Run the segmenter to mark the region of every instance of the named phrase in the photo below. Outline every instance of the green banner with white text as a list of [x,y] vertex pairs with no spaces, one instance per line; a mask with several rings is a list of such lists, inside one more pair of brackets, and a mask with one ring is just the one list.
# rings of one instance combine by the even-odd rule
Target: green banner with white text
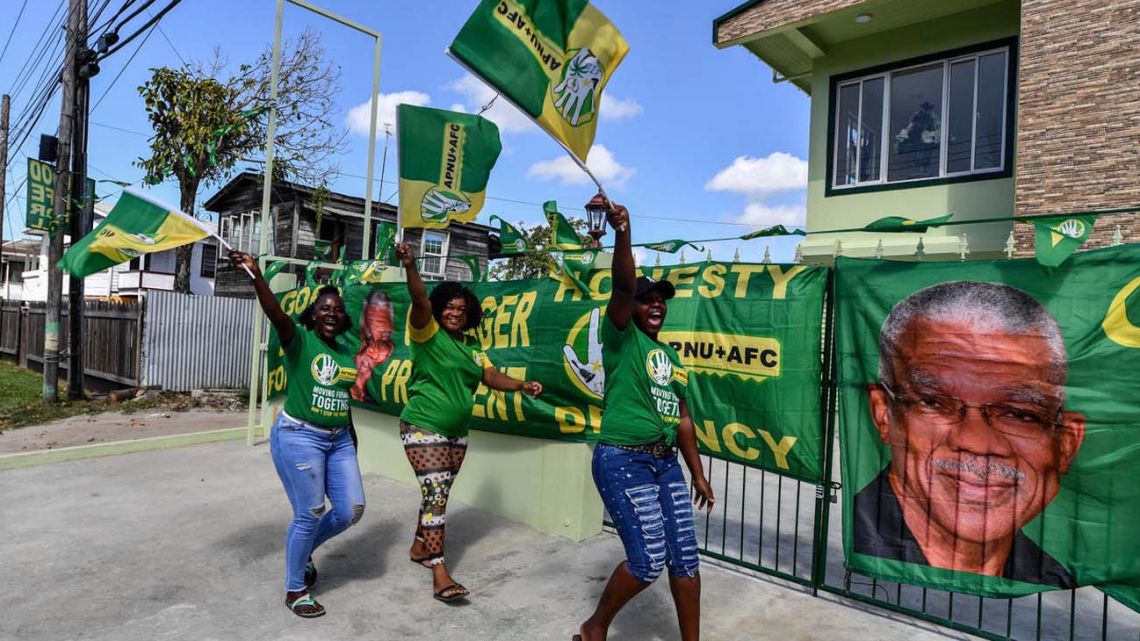
[[836,272],[836,342],[841,400],[840,427],[844,497],[843,537],[847,569],[875,578],[998,598],[1087,585],[1096,586],[1135,608],[1140,599],[1140,497],[1140,265],[1140,250],[1134,245],[1074,254],[1047,277],[1033,259],[931,263],[839,259]]
[[[822,322],[827,269],[807,266],[707,262],[645,269],[649,276],[671,280],[678,289],[659,339],[674,345],[690,372],[688,403],[702,452],[814,482],[822,476],[822,453],[820,391]],[[592,270],[582,275],[590,291],[585,293],[569,281],[552,279],[473,283],[473,290],[482,302],[484,320],[469,338],[481,345],[495,365],[513,377],[542,381],[546,391],[537,399],[480,388],[475,395],[472,428],[542,438],[582,441],[596,438],[604,405],[604,371],[601,364],[600,324],[611,287],[609,270]],[[409,300],[405,283],[348,286],[341,291],[354,328],[338,338],[351,353],[360,348],[359,328],[363,306],[370,291],[384,290],[393,304],[395,350],[387,361],[375,368],[367,384],[366,408],[398,415],[406,401],[411,365],[405,329]],[[316,296],[315,288],[304,287],[278,295],[285,312],[296,317]],[[283,392],[286,379],[275,334],[270,341],[269,385],[271,396]]]

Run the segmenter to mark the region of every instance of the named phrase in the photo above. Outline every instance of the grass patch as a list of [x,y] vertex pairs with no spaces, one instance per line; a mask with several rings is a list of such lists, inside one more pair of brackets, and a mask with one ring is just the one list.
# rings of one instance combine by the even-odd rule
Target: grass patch
[[10,362],[0,360],[0,380],[4,380],[4,391],[0,395],[0,431],[8,429],[41,424],[78,415],[95,414],[111,411],[128,413],[169,404],[171,399],[165,394],[156,398],[122,403],[113,403],[105,399],[87,399],[72,401],[66,399],[66,387],[60,386],[58,395],[60,402],[53,404],[42,401],[43,387],[43,377],[36,372],[21,368]]

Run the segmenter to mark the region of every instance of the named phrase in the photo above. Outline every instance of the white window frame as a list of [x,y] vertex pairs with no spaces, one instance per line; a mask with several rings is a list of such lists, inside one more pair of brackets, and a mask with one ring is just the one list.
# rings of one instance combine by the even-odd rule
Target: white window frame
[[[1009,113],[1010,58],[1013,50],[1008,44],[960,55],[925,61],[835,82],[830,108],[835,115],[830,158],[831,169],[830,190],[839,192],[881,185],[894,185],[986,174],[999,174],[1006,171]],[[890,130],[891,82],[893,75],[923,67],[928,67],[938,63],[942,64],[942,93],[940,137],[939,175],[892,181],[888,180],[890,145],[893,135]],[[841,136],[843,125],[839,110],[839,100],[842,88],[858,84],[859,135],[862,136],[863,82],[883,78],[883,112],[880,125],[879,179],[858,182],[862,145],[856,145],[856,182],[852,184],[840,184],[839,149],[844,140]],[[1004,52],[1002,106],[999,164],[995,167],[973,169],[976,158],[977,107],[979,67],[978,60],[983,56]],[[948,141],[949,129],[948,124],[950,71],[952,64],[974,60],[973,111],[971,138],[971,169],[952,173],[947,172]]]
[[[450,234],[447,230],[425,229],[421,235],[420,250],[420,255],[423,259],[420,266],[422,274],[434,280],[445,278],[450,247]],[[438,234],[443,237],[443,241],[441,250],[442,254],[431,254],[430,257],[439,257],[439,271],[428,271],[427,266],[429,256],[426,251],[426,242],[429,234]]]
[[[228,226],[232,237],[231,244],[237,249],[255,256],[265,253],[273,254],[272,250],[267,251],[254,245],[260,245],[260,232],[256,224],[260,219],[260,209],[243,212],[223,219],[223,229]],[[275,247],[273,216],[273,211],[271,210],[268,223],[269,229],[267,240],[269,249]],[[222,236],[226,238],[224,230]]]

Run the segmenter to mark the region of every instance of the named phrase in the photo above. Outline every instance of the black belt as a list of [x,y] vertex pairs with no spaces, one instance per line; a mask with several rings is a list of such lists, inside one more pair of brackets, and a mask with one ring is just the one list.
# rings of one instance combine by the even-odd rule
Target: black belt
[[657,458],[664,458],[670,455],[674,452],[674,446],[666,444],[665,440],[663,439],[652,443],[636,445],[630,445],[607,443],[603,444],[629,451],[649,454]]

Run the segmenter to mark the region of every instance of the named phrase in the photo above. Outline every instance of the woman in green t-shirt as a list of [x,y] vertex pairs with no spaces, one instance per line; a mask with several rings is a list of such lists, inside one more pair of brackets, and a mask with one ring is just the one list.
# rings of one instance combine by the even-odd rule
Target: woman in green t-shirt
[[700,586],[698,547],[689,490],[677,460],[676,448],[680,449],[692,479],[692,502],[710,511],[715,498],[701,466],[693,424],[684,398],[689,376],[673,347],[657,339],[676,289],[669,281],[636,276],[631,247],[628,213],[624,207],[607,202],[599,193],[591,204],[609,208],[608,219],[616,234],[612,271],[613,289],[602,326],[602,356],[605,379],[605,408],[592,466],[595,483],[624,546],[627,558],[614,569],[592,616],[581,625],[575,641],[604,640],[614,616],[631,598],[647,587],[667,568],[683,641],[695,641],[699,638]]
[[536,398],[544,388],[539,382],[518,380],[499,372],[481,349],[468,343],[466,333],[479,325],[482,319],[481,305],[472,291],[456,282],[446,281],[436,285],[429,296],[416,267],[413,252],[407,244],[401,243],[396,247],[397,258],[407,271],[407,284],[412,303],[407,331],[411,339],[413,366],[408,385],[408,402],[400,417],[401,434],[406,454],[421,487],[422,498],[410,556],[411,560],[433,570],[433,597],[447,603],[469,596],[469,591],[451,577],[444,562],[445,514],[449,492],[466,454],[468,427],[474,402],[474,394],[480,383],[499,391],[522,392]]
[[[254,285],[259,303],[275,328],[282,347],[287,377],[285,404],[270,432],[270,453],[294,512],[286,537],[286,605],[296,614],[307,619],[324,615],[325,609],[308,594],[318,576],[310,555],[320,545],[359,521],[366,505],[353,439],[349,411],[349,391],[356,380],[355,350],[338,344],[338,337],[351,326],[341,297],[336,287],[324,287],[295,323],[282,309],[251,255],[231,250],[230,257],[235,266],[247,268],[254,277]],[[332,509],[326,510],[326,494]]]

